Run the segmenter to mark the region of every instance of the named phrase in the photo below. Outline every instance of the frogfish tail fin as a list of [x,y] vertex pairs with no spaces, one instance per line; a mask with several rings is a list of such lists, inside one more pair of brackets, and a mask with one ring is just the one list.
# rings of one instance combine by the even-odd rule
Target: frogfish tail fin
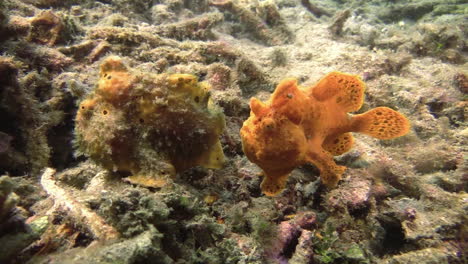
[[391,139],[399,137],[404,135],[408,133],[410,129],[410,124],[408,119],[402,114],[392,109],[385,107],[377,107],[365,113],[354,116],[352,123],[353,132],[358,132],[366,134],[379,139]]

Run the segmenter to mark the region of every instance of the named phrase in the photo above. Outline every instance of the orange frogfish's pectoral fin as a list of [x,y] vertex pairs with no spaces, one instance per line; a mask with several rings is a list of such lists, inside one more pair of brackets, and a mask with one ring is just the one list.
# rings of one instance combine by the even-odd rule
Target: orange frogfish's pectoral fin
[[262,182],[260,186],[263,194],[267,196],[275,196],[282,192],[284,189],[286,185],[287,179],[289,177],[289,173],[282,175],[277,175],[273,176],[266,173],[264,173],[264,177]]
[[347,152],[352,148],[354,141],[354,139],[352,133],[348,132],[344,133],[337,136],[331,136],[327,137],[321,147],[330,153],[334,156],[337,156],[343,154]]
[[410,128],[410,124],[407,118],[402,114],[392,109],[385,107],[377,107],[365,113],[357,115],[353,117],[352,126],[352,131],[366,134],[379,139],[391,139],[402,136],[408,133]]
[[331,100],[345,112],[351,112],[359,110],[363,103],[364,97],[365,85],[358,76],[336,72],[332,72],[323,77],[319,82],[309,89],[311,89],[311,93],[314,98],[321,102]]
[[324,150],[317,152],[310,152],[307,154],[308,158],[307,161],[315,165],[320,171],[320,177],[323,184],[331,188],[335,187],[341,178],[342,174],[346,171],[346,167],[342,166],[336,164],[333,158],[332,154]]

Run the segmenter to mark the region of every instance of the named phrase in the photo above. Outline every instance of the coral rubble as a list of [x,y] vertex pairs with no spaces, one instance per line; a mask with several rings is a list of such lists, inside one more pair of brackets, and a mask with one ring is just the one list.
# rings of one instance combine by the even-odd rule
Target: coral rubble
[[228,12],[233,15],[231,17],[238,19],[245,31],[253,35],[254,38],[268,45],[277,45],[290,42],[293,38],[293,34],[285,23],[277,9],[276,5],[269,1],[265,1],[261,3],[252,2],[256,11],[252,12],[250,7],[241,4],[234,0],[227,0],[225,1],[212,1],[211,4],[219,8],[220,10]]
[[30,31],[29,40],[43,44],[47,44],[47,45],[51,46],[55,44],[60,40],[60,36],[63,30],[64,25],[60,17],[55,14],[49,10],[50,11],[45,11],[40,14],[31,21],[31,25],[32,27]]
[[47,168],[41,177],[41,183],[43,187],[50,196],[54,198],[55,202],[54,206],[59,207],[63,207],[69,211],[69,215],[71,215],[81,222],[85,223],[89,228],[93,236],[98,240],[110,240],[118,238],[118,233],[112,226],[108,226],[102,219],[102,218],[77,201],[65,190],[56,185],[53,178],[56,172],[51,168]]

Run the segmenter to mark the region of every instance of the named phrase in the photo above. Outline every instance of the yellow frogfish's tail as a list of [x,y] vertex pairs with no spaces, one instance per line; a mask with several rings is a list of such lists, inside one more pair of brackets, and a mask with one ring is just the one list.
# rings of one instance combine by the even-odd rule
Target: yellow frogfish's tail
[[266,172],[262,182],[260,188],[261,186],[262,193],[266,195],[267,196],[275,196],[278,194],[282,192],[286,185],[287,179],[289,175],[289,173],[285,174],[286,175],[276,176],[274,177],[267,175]]
[[352,122],[352,132],[358,132],[366,134],[379,139],[391,139],[402,136],[408,133],[410,128],[410,124],[408,119],[402,114],[392,109],[385,107],[378,107],[364,113],[354,116]]

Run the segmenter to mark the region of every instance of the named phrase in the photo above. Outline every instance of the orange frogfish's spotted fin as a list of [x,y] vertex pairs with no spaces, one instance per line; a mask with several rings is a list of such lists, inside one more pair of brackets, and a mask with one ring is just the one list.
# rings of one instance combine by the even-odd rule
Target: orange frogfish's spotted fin
[[319,101],[325,101],[332,100],[345,112],[351,112],[359,110],[363,103],[364,97],[365,85],[358,76],[336,72],[331,72],[319,81],[315,86],[311,87],[313,97]]
[[334,164],[334,166],[329,170],[322,170],[320,176],[321,182],[325,185],[330,188],[336,187],[339,181],[341,180],[342,176],[346,169],[346,167]]
[[323,149],[327,151],[333,155],[333,156],[337,156],[345,153],[349,151],[352,147],[354,142],[354,138],[350,132],[346,133],[344,133],[337,136],[331,136],[327,137],[322,145]]
[[283,191],[286,185],[287,179],[289,175],[289,173],[284,175],[278,176],[276,175],[273,177],[266,174],[265,175],[260,187],[261,187],[262,193],[263,193],[267,196],[275,196]]
[[359,132],[375,137],[379,139],[391,139],[402,136],[408,133],[410,128],[410,124],[407,118],[402,114],[392,109],[385,107],[377,107],[363,114],[358,115],[354,116],[353,121],[353,132]]
[[307,161],[313,164],[319,168],[320,174],[321,182],[328,187],[335,187],[341,178],[347,167],[341,166],[336,164],[333,158],[332,154],[324,150],[320,150],[318,151],[308,152],[308,159]]

